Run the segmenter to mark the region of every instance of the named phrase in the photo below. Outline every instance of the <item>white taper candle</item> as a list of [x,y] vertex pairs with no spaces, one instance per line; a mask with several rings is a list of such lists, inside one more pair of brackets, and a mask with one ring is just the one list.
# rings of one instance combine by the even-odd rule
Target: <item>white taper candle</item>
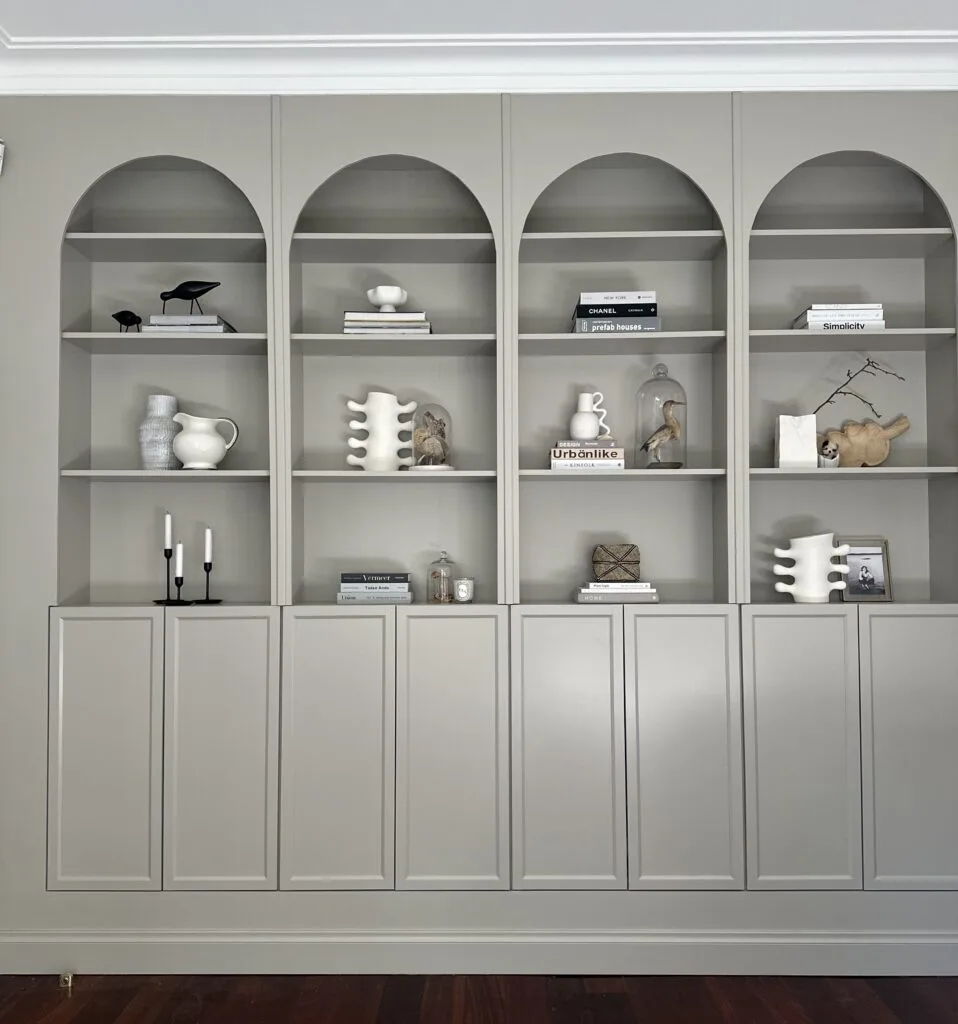
[[177,542],[175,549],[175,567],[174,576],[178,578],[183,578],[183,543]]
[[167,512],[165,515],[164,532],[164,550],[172,550],[172,518],[171,514]]
[[204,562],[208,564],[213,562],[213,549],[212,532],[211,528],[206,528],[205,533],[205,547]]

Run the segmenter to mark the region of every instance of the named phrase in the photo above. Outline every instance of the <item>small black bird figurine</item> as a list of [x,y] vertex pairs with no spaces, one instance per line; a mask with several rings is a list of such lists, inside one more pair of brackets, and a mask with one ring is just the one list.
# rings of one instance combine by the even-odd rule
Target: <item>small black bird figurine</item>
[[142,318],[133,311],[124,309],[112,314],[112,318],[120,324],[121,332],[129,331],[130,328],[136,327],[137,332],[140,332],[140,326],[142,322]]
[[220,282],[213,282],[190,280],[181,283],[171,290],[160,292],[160,298],[163,303],[163,313],[165,313],[166,302],[172,299],[178,299],[190,302],[190,312],[192,314],[194,303],[202,315],[203,311],[198,299],[213,289],[219,286]]

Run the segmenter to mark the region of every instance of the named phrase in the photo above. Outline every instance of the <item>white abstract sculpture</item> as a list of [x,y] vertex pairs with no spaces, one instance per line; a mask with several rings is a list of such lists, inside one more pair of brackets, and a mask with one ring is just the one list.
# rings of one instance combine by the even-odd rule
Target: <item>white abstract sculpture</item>
[[832,557],[846,555],[850,549],[849,545],[833,546],[833,533],[817,535],[790,539],[790,547],[786,549],[774,548],[775,558],[789,558],[794,560],[794,566],[788,567],[778,564],[774,564],[773,571],[778,576],[788,575],[794,578],[794,583],[777,582],[774,587],[777,592],[791,594],[796,603],[828,603],[831,591],[846,589],[845,580],[829,580],[830,573],[848,574],[848,565],[832,563]]
[[347,408],[352,412],[365,413],[366,421],[350,420],[349,429],[367,432],[368,436],[364,439],[350,437],[346,440],[351,448],[365,448],[366,455],[347,454],[347,464],[361,467],[365,471],[384,472],[396,471],[402,466],[410,466],[413,462],[413,455],[400,456],[399,451],[411,448],[411,441],[403,441],[399,434],[412,431],[411,420],[402,420],[399,416],[413,413],[418,406],[415,401],[401,405],[394,394],[382,392],[370,392],[363,404],[348,399]]

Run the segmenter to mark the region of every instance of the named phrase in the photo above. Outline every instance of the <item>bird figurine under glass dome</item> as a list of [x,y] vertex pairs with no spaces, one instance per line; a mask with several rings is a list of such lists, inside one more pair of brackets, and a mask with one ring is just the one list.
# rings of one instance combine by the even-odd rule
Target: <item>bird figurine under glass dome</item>
[[668,375],[668,368],[660,362],[653,367],[652,377],[641,386],[636,397],[636,468],[656,469],[681,469],[686,463],[686,444],[684,416],[681,411],[687,404],[684,388]]

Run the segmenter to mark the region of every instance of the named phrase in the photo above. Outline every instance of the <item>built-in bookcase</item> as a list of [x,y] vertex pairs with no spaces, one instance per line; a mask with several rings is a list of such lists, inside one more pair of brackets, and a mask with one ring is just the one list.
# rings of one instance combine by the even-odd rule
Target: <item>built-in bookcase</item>
[[[951,222],[938,196],[909,168],[873,153],[839,152],[807,161],[783,178],[762,203],[751,230],[749,270],[749,433],[751,536],[751,600],[774,600],[771,548],[789,537],[828,529],[847,536],[883,536],[889,539],[896,600],[954,600],[958,594],[954,546],[949,540],[958,506],[958,376],[956,372],[955,243]],[[888,462],[874,469],[788,471],[774,468],[775,416],[808,412],[869,356],[905,378],[904,382],[885,376],[859,378],[854,386],[874,404],[883,423],[907,413],[912,429],[894,441]],[[793,318],[813,302],[882,302],[888,329],[877,333],[843,333],[789,329]],[[818,429],[839,428],[846,421],[876,417],[864,404],[844,396],[818,413]]]
[[[477,601],[496,601],[499,565],[497,483],[499,464],[497,341],[498,307],[496,248],[489,222],[480,204],[458,178],[431,162],[404,156],[382,156],[343,168],[318,188],[300,213],[292,239],[290,261],[290,441],[293,598],[300,603],[333,600],[341,571],[387,570],[412,572],[417,599],[424,599],[427,564],[446,549],[462,573],[475,576]],[[402,402],[439,403],[451,413],[454,472],[429,475],[399,471],[390,475],[367,473],[346,463],[348,436],[362,437],[348,423],[363,416],[347,411],[346,400],[362,401],[373,390],[392,391]],[[365,292],[379,284],[398,284],[408,291],[407,310],[424,310],[432,325],[432,335],[387,337],[343,334],[343,311],[370,309]]]
[[[575,587],[589,578],[591,549],[599,542],[631,541],[641,546],[643,576],[656,582],[664,600],[727,601],[729,435],[728,430],[728,266],[724,231],[709,199],[687,176],[661,160],[633,154],[617,154],[588,160],[568,170],[544,190],[529,211],[520,240],[518,276],[518,452],[521,601],[568,601]],[[635,394],[657,362],[664,362],[688,393],[688,466],[676,471],[634,470]],[[549,471],[549,449],[557,439],[566,438],[578,391],[602,391],[613,436],[626,448],[627,470],[581,476]],[[663,331],[638,335],[571,335],[571,316],[580,291],[656,290]]]
[[[203,527],[213,526],[216,537],[216,582],[219,595],[230,600],[269,601],[271,591],[270,488],[271,459],[267,249],[264,231],[246,197],[220,173],[195,161],[166,157],[135,160],[97,180],[79,202],[64,233],[61,282],[60,469],[60,601],[141,603],[162,595],[164,568],[161,551],[163,512],[173,513],[177,539],[185,544],[187,588],[201,586]],[[144,416],[148,394],[175,394],[183,411],[199,415],[232,417],[239,425],[240,437],[219,470],[205,472],[145,473],[141,468],[137,428]],[[162,310],[158,294],[189,278],[222,282],[203,301],[205,311],[219,313],[236,328],[236,334],[123,334],[111,313],[130,308],[144,319]],[[186,305],[172,302],[167,312],[186,311]]]

